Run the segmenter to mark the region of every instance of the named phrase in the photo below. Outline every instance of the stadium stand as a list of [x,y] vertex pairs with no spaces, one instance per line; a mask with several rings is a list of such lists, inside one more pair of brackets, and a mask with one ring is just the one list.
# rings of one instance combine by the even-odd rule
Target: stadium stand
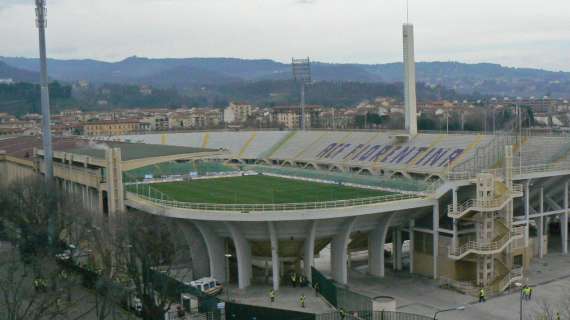
[[217,132],[203,132],[181,133],[150,134],[134,135],[129,135],[120,137],[121,140],[127,140],[135,142],[140,142],[156,144],[160,144],[162,135],[166,135],[167,144],[179,146],[221,149],[226,149],[230,151],[235,159],[256,159],[263,158],[262,154],[278,143],[290,133],[285,131],[268,131],[261,134],[250,131],[241,131],[237,132],[229,131],[219,131]]
[[450,171],[473,173],[485,169],[492,169],[501,163],[504,144],[514,144],[514,165],[523,167],[566,160],[570,147],[570,140],[566,137],[525,136],[521,139],[514,135],[503,134],[495,135],[469,134],[422,133],[407,141],[402,141],[388,132],[338,131],[239,131],[214,131],[209,133],[203,132],[137,135],[123,136],[122,140],[156,144],[165,143],[178,146],[219,148],[228,150],[231,154],[231,160],[243,160],[250,164],[257,160],[264,160],[275,165],[294,167],[308,167],[336,171],[374,174],[386,172],[405,175],[414,174],[441,176]]

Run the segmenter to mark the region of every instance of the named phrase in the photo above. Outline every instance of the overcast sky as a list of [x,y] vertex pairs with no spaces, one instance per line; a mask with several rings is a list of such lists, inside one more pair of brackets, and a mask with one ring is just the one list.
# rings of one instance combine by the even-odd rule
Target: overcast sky
[[[332,62],[383,63],[401,61],[401,24],[405,19],[405,0],[48,0],[48,56],[59,58],[92,58],[110,61],[116,61],[132,55],[151,57],[220,57],[265,58],[288,62],[292,56],[310,56],[313,60]],[[541,68],[570,71],[570,0],[410,0],[410,20],[416,26],[416,55],[418,61],[496,62],[509,66]],[[34,21],[33,0],[0,0],[0,55],[37,57],[36,31]]]

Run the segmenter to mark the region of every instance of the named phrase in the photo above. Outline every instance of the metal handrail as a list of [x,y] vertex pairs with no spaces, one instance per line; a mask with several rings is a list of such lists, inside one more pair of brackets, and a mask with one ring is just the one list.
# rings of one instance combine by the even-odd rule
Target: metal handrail
[[[502,278],[496,282],[492,284],[485,287],[485,291],[489,293],[498,293],[503,291],[509,287],[514,281],[521,280],[523,277],[523,268],[522,267],[518,268],[514,268],[509,272]],[[439,277],[442,284],[450,286],[464,293],[476,296],[481,288],[470,281],[460,281],[444,277]]]
[[471,240],[460,246],[454,249],[453,247],[449,246],[449,255],[455,257],[461,257],[471,252],[476,252],[480,254],[493,254],[501,250],[511,241],[519,238],[524,237],[525,231],[525,226],[520,226],[518,227],[514,227],[511,231],[507,232],[498,239],[494,241],[486,243],[480,243],[480,242]]
[[523,188],[522,184],[513,184],[512,190],[497,198],[490,200],[470,199],[459,205],[455,209],[453,204],[448,205],[448,217],[457,219],[460,218],[469,212],[473,210],[478,211],[482,211],[499,210],[505,206],[513,197],[521,197],[523,194]]
[[150,190],[148,195],[143,194],[139,191],[145,192],[137,188],[135,192],[127,191],[127,198],[132,197],[137,197],[144,200],[149,201],[164,207],[178,208],[205,211],[238,211],[244,213],[260,211],[282,211],[305,210],[351,207],[376,204],[387,202],[421,198],[420,196],[411,194],[397,194],[362,198],[341,200],[314,202],[298,203],[268,204],[225,204],[203,203],[184,202],[169,199],[165,194],[157,190],[148,188],[141,188],[143,189]]

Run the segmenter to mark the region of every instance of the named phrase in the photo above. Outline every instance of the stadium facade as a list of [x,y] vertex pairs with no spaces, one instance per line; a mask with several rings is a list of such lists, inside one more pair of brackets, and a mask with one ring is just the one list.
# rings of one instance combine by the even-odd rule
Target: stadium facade
[[[283,274],[289,270],[299,270],[309,278],[315,255],[330,244],[332,277],[339,283],[347,283],[350,252],[367,250],[369,274],[383,278],[387,263],[396,269],[431,276],[470,294],[482,285],[492,292],[503,291],[516,281],[522,281],[532,259],[544,256],[554,238],[560,236],[562,252],[567,253],[568,219],[568,181],[570,173],[570,143],[567,137],[424,133],[403,141],[400,133],[348,131],[264,131],[238,132],[220,131],[189,133],[136,135],[113,138],[123,141],[92,141],[77,139],[55,139],[54,172],[59,182],[84,200],[86,206],[103,214],[119,214],[124,210],[135,209],[162,216],[175,222],[182,238],[192,247],[193,263],[197,274],[210,275],[222,281],[238,282],[240,289],[250,286],[254,270],[267,268],[277,290]],[[315,174],[322,180],[338,181],[335,177],[361,177],[360,185],[373,180],[378,187],[398,193],[387,196],[360,199],[289,204],[202,204],[173,201],[164,196],[125,187],[124,176],[131,170],[174,161],[209,161],[240,164],[250,168],[315,180]],[[42,152],[38,138],[21,137],[0,140],[0,173],[3,183],[42,172]],[[409,262],[406,267],[402,262],[403,240],[409,240]],[[230,254],[237,265],[235,279],[227,279]],[[393,244],[393,261],[385,261],[384,247],[388,242]]]
[[[87,208],[104,215],[119,214],[126,210],[136,210],[161,216],[176,225],[181,240],[191,248],[192,266],[195,276],[212,276],[222,282],[236,282],[240,288],[248,288],[260,270],[272,276],[273,287],[277,290],[286,271],[295,270],[310,278],[315,256],[330,245],[331,277],[340,284],[347,284],[351,252],[365,251],[368,258],[368,274],[384,278],[386,266],[432,277],[467,293],[473,293],[483,286],[490,292],[501,292],[516,282],[524,281],[524,274],[533,259],[544,257],[555,234],[560,236],[562,252],[567,255],[568,231],[568,184],[570,173],[570,140],[566,137],[531,136],[527,134],[416,133],[415,72],[413,53],[413,26],[406,24],[403,28],[404,36],[406,131],[227,131],[134,135],[92,140],[61,138],[54,139],[54,174],[59,183],[82,199]],[[167,194],[156,191],[149,181],[128,182],[129,171],[156,165],[189,161],[193,163],[208,162],[234,164],[253,171],[299,179],[346,184],[389,191],[394,194],[376,197],[291,203],[193,203],[173,199]],[[6,183],[44,172],[41,140],[33,137],[0,139],[0,182]],[[385,261],[386,243],[392,243],[392,261]],[[408,263],[403,262],[405,239],[408,244]]]

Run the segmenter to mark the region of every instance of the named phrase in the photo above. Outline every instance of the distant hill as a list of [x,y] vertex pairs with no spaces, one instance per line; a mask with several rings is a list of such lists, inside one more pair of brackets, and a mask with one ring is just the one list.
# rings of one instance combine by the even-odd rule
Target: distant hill
[[[153,59],[136,57],[131,57],[118,62],[105,62],[93,60],[63,60],[49,59],[49,75],[54,79],[65,81],[87,80],[96,83],[149,84],[160,87],[176,87],[183,89],[210,84],[224,84],[238,81],[283,80],[292,78],[290,65],[269,60],[247,60],[232,58]],[[541,96],[570,97],[570,73],[523,68],[512,68],[490,63],[470,64],[455,62],[422,62],[417,64],[418,81],[423,82],[429,86],[441,85],[464,94],[475,94],[517,96]],[[403,68],[402,63],[394,63],[370,65],[362,64],[335,64],[315,62],[312,67],[313,80],[320,81],[390,82],[402,82]],[[23,58],[0,57],[0,60],[15,68],[36,72],[39,68],[37,59]]]
[[39,78],[39,73],[31,71],[17,68],[9,65],[1,61],[0,62],[0,79],[11,79],[16,82],[38,82]]

